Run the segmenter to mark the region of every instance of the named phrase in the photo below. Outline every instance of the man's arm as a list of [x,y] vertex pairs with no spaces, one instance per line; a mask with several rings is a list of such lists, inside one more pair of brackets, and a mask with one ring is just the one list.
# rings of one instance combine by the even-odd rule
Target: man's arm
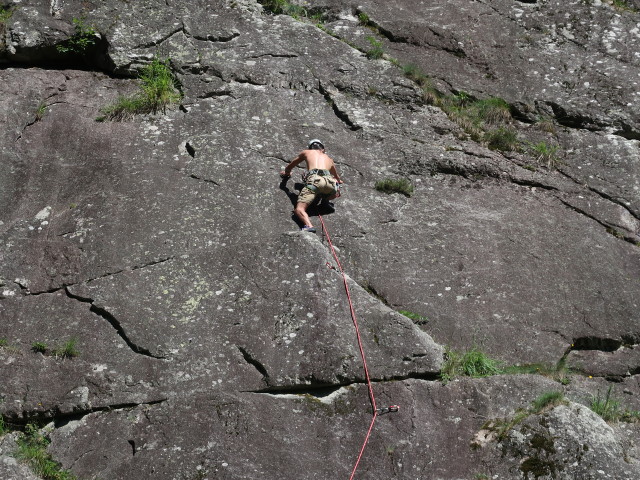
[[304,154],[300,153],[297,157],[288,164],[283,171],[280,172],[280,176],[283,177],[290,177],[291,175],[291,170],[300,163],[305,160]]
[[332,160],[332,164],[330,168],[330,172],[333,177],[340,183],[344,183],[343,182],[338,174],[334,164]]

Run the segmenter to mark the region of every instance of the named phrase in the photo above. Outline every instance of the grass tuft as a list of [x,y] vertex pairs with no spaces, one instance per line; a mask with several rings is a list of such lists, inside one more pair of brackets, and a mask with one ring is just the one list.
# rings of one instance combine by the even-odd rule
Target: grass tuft
[[410,181],[410,180],[404,178],[396,179],[387,178],[383,180],[377,181],[375,185],[375,189],[386,194],[399,193],[408,197],[412,195],[414,188]]
[[485,134],[484,138],[487,143],[488,148],[492,150],[497,150],[503,152],[518,150],[519,144],[517,137],[517,132],[511,128],[500,127],[490,131]]
[[463,354],[447,349],[445,353],[445,362],[442,367],[440,374],[441,379],[445,382],[447,382],[458,376],[468,376],[476,378],[497,375],[503,373],[500,362],[489,357],[475,346],[471,349]]
[[564,385],[569,384],[571,380],[570,375],[575,372],[566,366],[566,360],[562,359],[555,365],[535,364],[517,365],[505,367],[503,372],[506,374],[538,374],[554,380]]
[[429,322],[428,318],[413,312],[405,310],[399,310],[398,312],[403,315],[409,318],[417,325],[425,325]]
[[76,480],[75,476],[69,472],[62,469],[59,463],[55,462],[46,450],[51,441],[41,433],[37,426],[29,424],[25,427],[25,432],[17,439],[18,449],[18,456],[24,460],[29,465],[33,472],[44,480]]
[[549,169],[557,167],[560,162],[557,153],[560,147],[556,145],[549,145],[545,142],[540,142],[535,144],[528,144],[530,152],[535,159],[540,164],[544,164]]
[[58,348],[53,351],[53,355],[58,358],[72,358],[77,357],[80,353],[76,348],[77,339],[73,338],[68,340],[64,345]]
[[605,395],[601,397],[599,390],[597,395],[592,397],[590,405],[591,410],[608,422],[616,422],[620,421],[631,422],[635,422],[640,421],[640,411],[632,410],[622,407],[619,399],[612,396],[612,386],[610,386]]
[[46,354],[48,350],[48,346],[46,343],[40,342],[34,342],[31,346],[31,350],[34,352],[39,353]]
[[169,66],[169,60],[162,61],[156,58],[141,70],[139,77],[141,81],[140,91],[136,95],[129,97],[120,97],[115,104],[101,109],[103,116],[98,118],[99,121],[107,120],[120,121],[131,119],[138,114],[165,112],[167,106],[178,102],[181,97],[177,86],[177,82]]
[[545,410],[549,409],[566,402],[563,392],[559,391],[551,391],[542,394],[538,397],[532,402],[532,411],[535,413],[540,413]]

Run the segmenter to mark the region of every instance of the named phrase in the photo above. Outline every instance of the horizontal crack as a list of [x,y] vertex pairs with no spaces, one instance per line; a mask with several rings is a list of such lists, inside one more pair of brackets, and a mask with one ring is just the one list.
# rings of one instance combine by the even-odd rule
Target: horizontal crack
[[133,408],[140,406],[148,406],[160,404],[166,402],[168,398],[161,398],[161,399],[144,402],[139,402],[121,403],[96,407],[92,407],[84,409],[80,408],[68,413],[60,413],[58,405],[47,411],[22,411],[20,417],[8,412],[5,416],[6,424],[10,430],[20,430],[29,423],[45,424],[53,421],[55,428],[60,428],[72,421],[77,421],[90,414],[99,412],[110,411],[115,411]]
[[[309,395],[321,398],[326,396],[342,388],[358,385],[367,385],[366,381],[363,379],[360,381],[353,381],[337,383],[328,383],[306,384],[283,386],[270,386],[263,389],[242,391],[246,393],[267,394],[276,396],[283,395]],[[412,379],[430,381],[439,381],[439,373],[429,372],[413,372],[408,374],[402,375],[378,378],[371,378],[371,383],[376,384],[378,383],[383,384],[391,382],[403,381]]]
[[108,272],[93,278],[72,283],[64,283],[60,286],[45,290],[30,291],[28,287],[17,283],[23,291],[25,289],[25,294],[31,296],[36,296],[56,293],[68,287],[72,287],[80,284],[93,282],[100,279],[109,277],[123,273],[127,271],[133,271],[160,264],[176,259],[175,256],[170,256],[162,259],[151,261],[147,263],[139,265],[135,265],[129,269],[122,269],[111,272]]

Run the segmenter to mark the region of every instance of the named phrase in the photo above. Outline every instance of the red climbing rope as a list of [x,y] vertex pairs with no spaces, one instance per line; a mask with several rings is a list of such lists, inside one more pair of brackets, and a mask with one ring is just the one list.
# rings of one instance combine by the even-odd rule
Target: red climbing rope
[[[373,413],[373,417],[357,459],[353,469],[349,480],[353,479],[360,462],[369,439],[375,422],[379,412],[376,403],[370,378],[365,355],[362,344],[360,332],[354,309],[351,298],[346,276],[337,255],[322,216],[318,215],[322,224],[323,232],[330,247],[331,252],[336,262],[343,279],[345,289],[356,334],[368,388],[369,396],[372,405]],[[397,411],[397,407],[393,406],[396,410],[389,411]]]

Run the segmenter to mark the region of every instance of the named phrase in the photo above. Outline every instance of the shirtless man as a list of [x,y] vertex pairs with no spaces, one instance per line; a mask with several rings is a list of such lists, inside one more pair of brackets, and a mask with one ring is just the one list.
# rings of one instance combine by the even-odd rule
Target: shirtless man
[[287,179],[291,176],[292,169],[301,162],[306,161],[307,172],[304,177],[304,181],[306,185],[300,192],[294,212],[303,223],[302,231],[316,232],[312,224],[306,211],[308,207],[319,195],[328,196],[329,200],[339,196],[339,186],[342,182],[336,170],[333,160],[325,154],[325,148],[321,141],[317,139],[312,139],[308,145],[308,149],[304,150],[280,172],[281,177]]

